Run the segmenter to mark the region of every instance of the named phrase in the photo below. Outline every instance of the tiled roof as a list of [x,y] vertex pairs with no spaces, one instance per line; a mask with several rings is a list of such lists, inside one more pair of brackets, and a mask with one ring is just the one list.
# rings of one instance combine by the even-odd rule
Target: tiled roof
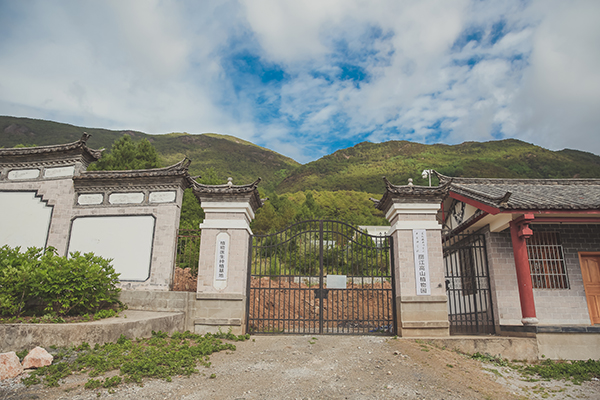
[[135,170],[125,170],[103,171],[88,171],[84,172],[80,175],[73,178],[75,180],[113,179],[128,178],[143,178],[154,177],[173,176],[171,177],[181,176],[185,177],[189,176],[188,171],[191,161],[185,157],[183,160],[169,167],[151,169]]
[[503,210],[587,210],[600,209],[600,179],[510,179],[478,178],[454,178],[445,176],[435,172],[440,180],[440,187],[448,187],[450,191],[489,206]]
[[0,149],[0,156],[4,159],[14,161],[25,158],[30,158],[34,157],[44,159],[50,157],[59,156],[65,154],[71,154],[76,153],[81,154],[86,158],[88,162],[92,162],[98,160],[101,156],[103,149],[99,150],[90,149],[86,144],[91,134],[84,133],[79,141],[67,144],[30,147],[12,148]]
[[228,198],[231,197],[226,195],[237,195],[248,200],[250,203],[252,208],[255,210],[262,206],[262,202],[257,187],[261,180],[261,177],[252,183],[244,185],[234,185],[230,177],[227,184],[217,185],[210,185],[200,184],[190,177],[189,180],[193,191],[199,201],[202,201],[200,197],[218,198],[224,195]]
[[215,185],[209,185],[201,184],[197,182],[192,180],[192,186],[194,191],[201,193],[244,193],[251,192],[256,189],[262,178],[258,178],[255,182],[249,184],[243,185],[233,185],[231,178],[230,178],[227,184]]
[[190,187],[188,169],[191,161],[185,157],[182,161],[169,167],[140,170],[93,171],[86,171],[73,177],[73,180],[76,190],[101,190],[109,188],[113,190],[128,188],[167,188],[180,187],[184,189]]
[[448,189],[447,185],[442,185],[434,187],[424,186],[419,186],[410,184],[406,185],[393,185],[387,178],[383,177],[383,179],[386,185],[386,191],[382,197],[381,200],[371,199],[374,203],[376,208],[383,211],[387,210],[392,203],[396,200],[404,198],[418,199],[418,201],[428,202],[441,200],[446,194]]

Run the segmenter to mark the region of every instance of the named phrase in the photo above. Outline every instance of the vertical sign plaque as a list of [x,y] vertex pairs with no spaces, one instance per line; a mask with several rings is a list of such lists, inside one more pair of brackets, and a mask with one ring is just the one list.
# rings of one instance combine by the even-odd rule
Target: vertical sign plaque
[[429,270],[427,248],[426,230],[413,230],[413,238],[414,254],[415,266],[416,288],[417,295],[431,295],[430,287]]
[[229,243],[229,234],[222,232],[217,235],[216,240],[216,251],[215,274],[214,278],[215,282],[215,287],[219,287],[224,286],[227,280],[228,261]]

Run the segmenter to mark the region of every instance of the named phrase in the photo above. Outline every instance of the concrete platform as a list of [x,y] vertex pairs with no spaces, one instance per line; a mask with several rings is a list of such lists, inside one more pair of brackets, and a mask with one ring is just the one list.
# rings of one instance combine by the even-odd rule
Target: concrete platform
[[487,336],[451,336],[444,338],[435,337],[427,338],[417,338],[421,341],[434,343],[438,347],[444,347],[451,350],[457,350],[463,353],[474,354],[478,352],[482,354],[488,354],[511,360],[523,360],[534,361],[539,359],[539,352],[537,338],[515,337]]
[[167,312],[126,310],[116,317],[91,322],[63,324],[0,324],[0,353],[14,351],[30,350],[36,346],[47,348],[52,345],[61,346],[78,345],[86,341],[91,345],[117,341],[121,334],[129,338],[142,337],[150,337],[153,330],[171,333],[184,330],[185,316],[184,312]]

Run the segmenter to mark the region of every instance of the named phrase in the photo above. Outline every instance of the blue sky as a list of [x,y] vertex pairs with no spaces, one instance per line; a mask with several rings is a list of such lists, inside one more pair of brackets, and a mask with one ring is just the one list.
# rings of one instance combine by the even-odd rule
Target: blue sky
[[448,0],[302,0],[174,1],[142,0],[0,1],[0,114],[52,120],[81,126],[138,130],[150,133],[189,132],[230,134],[276,151],[304,163],[363,141],[409,140],[424,143],[456,143],[516,138],[555,150],[571,147],[600,155],[600,1],[528,0],[524,1]]

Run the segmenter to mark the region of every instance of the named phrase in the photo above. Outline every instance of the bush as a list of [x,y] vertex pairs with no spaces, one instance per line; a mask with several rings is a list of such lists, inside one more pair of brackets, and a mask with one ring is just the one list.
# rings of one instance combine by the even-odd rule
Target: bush
[[30,298],[30,284],[37,262],[35,260],[39,259],[41,255],[41,249],[31,248],[24,253],[20,253],[20,247],[12,249],[7,246],[0,247],[0,315],[20,315],[24,309],[26,301]]
[[22,254],[19,247],[13,249],[4,245],[0,250],[0,316],[18,316],[22,314],[35,315],[51,314],[60,316],[85,314],[119,303],[118,296],[120,289],[116,287],[118,275],[108,260],[90,253],[81,255],[79,252],[71,253],[70,257],[62,257],[57,255],[56,249],[49,247],[46,251],[36,248],[30,248]]

